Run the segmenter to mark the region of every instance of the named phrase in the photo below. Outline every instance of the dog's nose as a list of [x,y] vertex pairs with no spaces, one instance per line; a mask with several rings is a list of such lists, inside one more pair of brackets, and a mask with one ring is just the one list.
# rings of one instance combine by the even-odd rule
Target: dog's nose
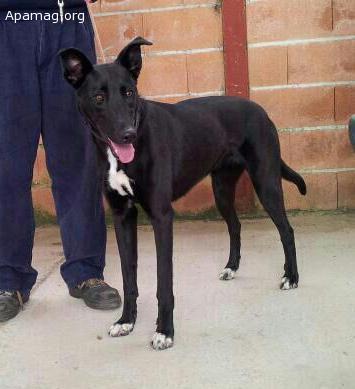
[[130,128],[125,131],[123,135],[123,142],[127,144],[133,143],[135,141],[136,137],[136,132],[135,130]]

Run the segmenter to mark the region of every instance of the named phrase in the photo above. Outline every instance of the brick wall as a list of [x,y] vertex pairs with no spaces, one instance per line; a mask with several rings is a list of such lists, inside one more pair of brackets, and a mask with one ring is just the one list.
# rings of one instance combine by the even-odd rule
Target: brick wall
[[299,196],[294,186],[288,183],[284,184],[287,207],[293,209],[332,209],[355,206],[355,155],[349,143],[346,125],[350,115],[355,112],[355,0],[249,0],[247,4],[248,46],[251,97],[265,107],[279,129],[282,152],[285,161],[302,173],[308,183],[309,193],[306,197]]
[[[340,207],[355,207],[355,156],[348,142],[346,123],[350,115],[355,112],[355,0],[247,0],[248,49],[251,98],[264,106],[279,129],[283,158],[294,168],[301,172],[307,181],[309,192],[307,197],[300,196],[293,185],[284,182],[286,204],[289,209],[334,209]],[[224,94],[223,30],[222,25],[221,1],[211,0],[101,0],[93,8],[105,52],[109,59],[114,59],[121,48],[138,34],[154,42],[154,46],[144,48],[144,65],[139,84],[141,94],[152,99],[169,102],[174,102],[194,96],[215,95]],[[34,202],[39,207],[52,212],[53,206],[44,161],[43,151],[40,145],[34,180]],[[175,205],[178,211],[199,211],[214,205],[209,179],[206,179]]]

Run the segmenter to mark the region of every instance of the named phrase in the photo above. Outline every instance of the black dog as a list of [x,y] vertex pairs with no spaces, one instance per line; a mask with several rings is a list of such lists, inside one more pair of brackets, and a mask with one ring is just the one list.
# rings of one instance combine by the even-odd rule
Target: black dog
[[230,253],[228,263],[219,277],[224,280],[232,279],[239,266],[240,258],[240,224],[234,208],[236,182],[243,171],[247,170],[261,202],[278,229],[285,252],[285,273],[281,283],[281,289],[297,288],[298,274],[293,230],[289,223],[285,212],[281,178],[294,182],[302,194],[306,194],[306,185],[302,178],[281,160],[277,131],[266,113],[260,106],[243,98],[229,97],[211,97],[187,100],[177,104],[166,104],[145,100],[139,97],[136,85],[142,66],[141,45],[152,45],[139,36],[123,49],[114,63],[95,66],[78,50],[72,48],[60,52],[65,78],[76,89],[79,108],[91,125],[99,151],[102,168],[106,175],[105,193],[113,211],[116,235],[122,264],[124,295],[124,305],[122,317],[108,331],[111,336],[127,336],[133,329],[137,316],[136,300],[138,296],[137,279],[137,210],[134,203],[139,203],[151,219],[156,240],[158,279],[157,289],[158,309],[157,328],[152,341],[153,349],[164,349],[172,346],[174,333],[173,314],[174,309],[172,256],[173,246],[173,209],[171,203],[185,194],[204,177],[211,173],[216,204],[227,224],[230,236]]

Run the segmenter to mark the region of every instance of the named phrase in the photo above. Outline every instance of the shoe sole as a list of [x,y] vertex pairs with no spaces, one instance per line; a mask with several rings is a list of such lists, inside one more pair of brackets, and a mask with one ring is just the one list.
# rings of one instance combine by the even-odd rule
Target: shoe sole
[[116,296],[118,297],[112,299],[103,301],[99,301],[83,297],[85,304],[89,307],[93,309],[100,310],[112,310],[117,309],[121,307],[122,303],[120,296]]
[[101,300],[99,301],[85,297],[84,293],[83,293],[79,290],[73,290],[69,291],[70,296],[77,299],[82,299],[88,307],[98,310],[112,310],[117,309],[121,307],[122,303],[121,297],[118,294],[115,298],[108,300],[103,301]]

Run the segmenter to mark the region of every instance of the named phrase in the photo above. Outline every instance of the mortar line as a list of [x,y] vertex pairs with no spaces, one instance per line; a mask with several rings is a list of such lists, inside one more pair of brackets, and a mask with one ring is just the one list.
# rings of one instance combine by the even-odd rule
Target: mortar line
[[287,63],[286,74],[286,81],[288,85],[289,83],[289,48],[287,45],[286,52],[286,59]]
[[316,43],[325,43],[341,41],[355,40],[355,35],[345,35],[341,36],[336,36],[322,37],[312,38],[298,39],[294,39],[279,41],[269,41],[253,43],[249,43],[248,46],[249,49],[254,48],[270,47],[277,46],[285,46],[304,45]]
[[170,94],[154,95],[146,96],[142,95],[143,98],[148,99],[172,98],[189,97],[199,97],[218,96],[222,96],[226,93],[223,91],[209,91],[205,92],[196,92],[182,93]]
[[332,31],[334,31],[334,0],[331,0],[331,21]]
[[[152,51],[144,53],[142,53],[142,57],[153,57],[164,56],[185,55],[191,55],[208,53],[217,52],[222,52],[224,48],[220,47],[214,48],[216,47],[212,48],[194,49],[183,50],[165,51]],[[105,57],[109,60],[115,60],[117,56],[111,55]]]
[[335,123],[336,120],[336,100],[335,102],[336,96],[336,89],[334,86],[333,91],[333,119]]
[[198,4],[185,5],[187,4],[165,7],[157,7],[141,9],[133,10],[126,10],[107,12],[103,12],[95,13],[95,17],[102,17],[119,15],[126,14],[133,14],[150,13],[167,12],[172,11],[176,11],[188,9],[211,8],[215,8],[215,2],[212,3]]
[[189,70],[188,59],[187,55],[185,55],[185,60],[186,74],[187,90],[189,94],[190,92],[190,83]]
[[337,172],[336,176],[336,180],[337,192],[336,191],[337,195],[337,208],[339,208],[339,177]]
[[316,169],[308,168],[304,168],[297,171],[302,174],[310,174],[329,173],[334,173],[351,172],[355,172],[355,168],[332,168]]
[[300,84],[302,83],[296,84],[289,84],[265,86],[258,86],[250,87],[251,91],[270,91],[274,90],[295,89],[315,88],[324,87],[349,86],[355,86],[355,80],[347,80],[349,81],[344,81],[324,82],[306,83]]
[[148,57],[153,56],[161,56],[180,55],[184,55],[199,54],[215,52],[222,52],[224,48],[220,47],[213,47],[211,48],[190,49],[185,50],[181,50],[161,51],[151,51],[144,54]]
[[280,133],[293,133],[302,132],[323,131],[341,131],[347,129],[347,125],[327,125],[325,126],[321,126],[303,127],[299,127],[279,128],[278,131]]

